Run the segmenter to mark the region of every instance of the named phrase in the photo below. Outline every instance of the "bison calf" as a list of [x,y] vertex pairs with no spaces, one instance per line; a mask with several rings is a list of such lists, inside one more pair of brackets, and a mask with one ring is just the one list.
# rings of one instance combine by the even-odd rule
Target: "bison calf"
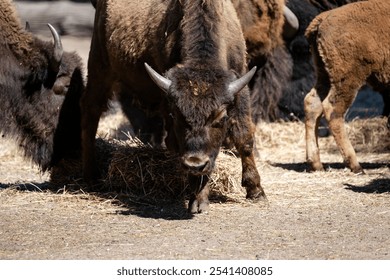
[[389,94],[390,84],[390,2],[386,0],[371,0],[351,4],[323,13],[316,17],[307,28],[306,35],[310,44],[316,66],[317,80],[316,84],[304,99],[306,137],[307,160],[314,170],[324,170],[320,160],[317,137],[318,124],[320,116],[324,113],[332,133],[340,150],[345,162],[354,173],[362,173],[363,171],[357,160],[356,154],[346,133],[344,125],[344,115],[354,100],[359,89],[366,83],[372,86],[374,90]]

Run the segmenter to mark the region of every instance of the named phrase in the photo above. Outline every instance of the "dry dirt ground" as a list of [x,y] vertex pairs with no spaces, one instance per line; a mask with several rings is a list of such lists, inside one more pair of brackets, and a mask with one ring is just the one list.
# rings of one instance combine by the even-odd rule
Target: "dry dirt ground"
[[[36,166],[22,158],[12,141],[2,138],[0,142],[0,259],[390,259],[390,143],[389,132],[385,126],[386,119],[377,118],[372,120],[355,121],[348,123],[348,129],[366,174],[356,175],[343,167],[342,160],[332,137],[321,138],[322,158],[328,171],[309,173],[305,162],[304,127],[302,123],[279,123],[259,125],[257,132],[258,168],[262,177],[262,183],[268,198],[268,202],[252,203],[244,199],[245,194],[239,187],[240,161],[231,155],[221,154],[219,165],[229,161],[229,182],[233,187],[230,192],[213,200],[207,213],[188,216],[183,203],[142,203],[129,196],[105,192],[69,189],[65,186],[47,189],[50,174],[41,174]],[[124,120],[119,111],[103,118],[99,130],[106,138],[124,136],[121,132],[114,132]],[[73,47],[86,56],[88,40],[71,40]]]

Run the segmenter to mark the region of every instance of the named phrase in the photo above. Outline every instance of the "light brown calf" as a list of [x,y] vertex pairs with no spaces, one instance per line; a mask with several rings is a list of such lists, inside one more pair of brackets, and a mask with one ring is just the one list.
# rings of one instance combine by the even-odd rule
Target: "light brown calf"
[[317,131],[320,117],[324,114],[329,126],[346,164],[355,173],[363,173],[363,169],[358,162],[355,151],[347,135],[344,124],[344,115],[353,102],[359,89],[366,83],[383,94],[389,94],[390,82],[390,1],[386,0],[372,0],[350,4],[324,13],[316,17],[306,30],[306,36],[310,44],[316,66],[317,80],[315,87],[307,94],[304,101],[305,117],[307,160],[314,170],[323,170],[323,166],[320,160]]

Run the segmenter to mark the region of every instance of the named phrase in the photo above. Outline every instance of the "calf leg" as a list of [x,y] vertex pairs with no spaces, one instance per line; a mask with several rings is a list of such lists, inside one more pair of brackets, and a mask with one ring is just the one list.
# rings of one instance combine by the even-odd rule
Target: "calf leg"
[[347,110],[352,103],[357,93],[357,89],[353,90],[345,84],[344,85],[345,90],[341,89],[337,91],[334,87],[332,87],[327,97],[323,102],[323,107],[326,119],[328,120],[330,129],[333,135],[343,157],[345,164],[355,173],[364,173],[363,170],[357,160],[356,154],[354,149],[348,137],[345,129],[344,120],[344,116]]
[[321,116],[323,112],[322,104],[320,98],[317,93],[317,89],[313,88],[305,97],[304,101],[305,119],[306,145],[306,159],[309,164],[314,171],[320,171],[324,170],[323,166],[320,160],[320,157],[318,143],[318,128]]

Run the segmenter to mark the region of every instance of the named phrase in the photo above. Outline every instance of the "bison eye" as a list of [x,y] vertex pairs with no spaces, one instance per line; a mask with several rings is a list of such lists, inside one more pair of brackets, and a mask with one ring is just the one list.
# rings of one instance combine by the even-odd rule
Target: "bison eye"
[[223,110],[217,113],[212,122],[211,125],[214,128],[223,128],[225,125],[228,119],[227,113],[225,109],[223,109]]
[[225,125],[228,118],[229,117],[225,116],[220,119],[216,120],[212,123],[212,127],[215,128],[223,128]]

